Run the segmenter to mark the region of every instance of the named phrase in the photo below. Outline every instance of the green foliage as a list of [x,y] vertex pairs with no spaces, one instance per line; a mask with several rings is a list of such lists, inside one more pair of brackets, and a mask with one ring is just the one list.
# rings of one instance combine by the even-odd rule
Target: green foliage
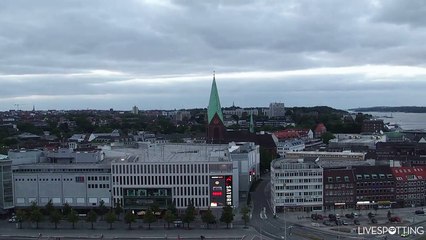
[[71,206],[66,202],[63,206],[62,210],[62,214],[65,216],[68,216],[69,214],[72,210]]
[[330,140],[335,138],[335,137],[331,132],[328,132],[324,133],[321,137],[322,141],[327,144],[328,144]]
[[145,214],[143,219],[144,223],[148,223],[149,228],[150,230],[150,225],[156,221],[156,216],[154,214],[151,209],[148,209]]
[[24,211],[26,210],[18,209],[16,213],[16,219],[19,224],[19,227],[21,230],[22,226],[22,222],[26,220],[27,218],[27,213]]
[[273,154],[271,154],[271,152],[261,147],[260,150],[260,170],[261,172],[265,172],[265,171],[270,169],[270,165],[272,161],[274,158]]
[[51,214],[55,209],[53,205],[51,198],[45,206],[44,209],[46,215],[51,215]]
[[117,219],[116,215],[115,215],[114,211],[110,210],[112,211],[109,211],[106,215],[106,222],[110,224],[110,225],[109,229],[111,230],[112,229],[112,225]]
[[176,220],[176,216],[173,212],[172,210],[167,210],[165,214],[164,219],[167,223],[168,224],[168,228],[170,228],[170,223],[171,223]]
[[234,218],[233,210],[231,206],[224,206],[223,209],[222,214],[220,218],[220,221],[225,223],[227,224],[227,228],[229,228],[229,224],[233,222]]
[[115,206],[114,210],[116,215],[117,215],[117,219],[119,220],[120,218],[120,214],[123,213],[124,210],[123,209],[120,203],[117,203]]
[[96,222],[98,217],[97,213],[92,209],[93,210],[90,210],[86,217],[86,221],[91,223],[91,229],[94,229],[94,222]]
[[44,219],[44,217],[40,209],[36,204],[34,201],[31,206],[31,209],[29,214],[29,218],[31,222],[36,223],[36,227],[38,230],[39,226],[39,223],[43,221]]
[[213,214],[210,208],[210,207],[207,209],[208,210],[204,212],[201,217],[203,222],[206,223],[208,229],[209,229],[209,225],[214,223],[216,222],[216,218]]
[[75,229],[75,222],[76,224],[79,220],[79,217],[76,211],[72,209],[71,209],[67,216],[67,220],[71,223],[72,223],[72,228]]
[[108,212],[108,208],[105,205],[104,201],[102,200],[101,200],[98,207],[98,215],[100,215],[102,220],[103,220],[104,215]]
[[26,132],[31,133],[36,135],[40,135],[43,134],[43,130],[40,128],[34,126],[33,124],[25,122],[21,122],[17,124],[17,128],[18,128],[20,132]]
[[125,223],[129,224],[128,225],[128,228],[131,229],[131,224],[135,222],[137,217],[136,217],[135,213],[134,215],[131,211],[129,211],[125,214],[124,219]]
[[182,220],[183,222],[188,224],[188,229],[190,228],[189,224],[195,220],[195,215],[196,213],[195,208],[192,201],[191,201],[189,205],[188,205],[186,209]]
[[249,217],[250,210],[247,206],[243,206],[245,207],[241,208],[240,212],[241,214],[241,218],[244,222],[245,227],[247,227],[247,224],[250,220],[250,215]]
[[57,226],[60,222],[62,218],[62,214],[58,211],[60,210],[55,209],[50,212],[50,219],[49,217],[50,222],[54,223],[55,225],[55,229],[57,229]]

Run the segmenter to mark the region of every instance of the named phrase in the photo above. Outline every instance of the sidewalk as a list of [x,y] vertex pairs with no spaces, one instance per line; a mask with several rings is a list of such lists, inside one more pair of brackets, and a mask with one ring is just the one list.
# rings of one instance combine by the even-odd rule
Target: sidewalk
[[208,239],[219,239],[240,240],[247,236],[253,236],[257,232],[252,228],[244,229],[242,225],[238,225],[231,229],[226,229],[225,225],[215,226],[210,226],[210,229],[200,228],[199,223],[192,223],[191,229],[170,227],[170,229],[165,229],[162,223],[152,225],[150,230],[147,224],[136,223],[132,225],[132,230],[129,230],[127,224],[117,222],[113,224],[113,229],[109,230],[109,224],[103,221],[100,221],[95,224],[95,230],[90,230],[90,223],[82,222],[76,223],[76,228],[72,229],[70,223],[62,222],[58,227],[58,229],[54,229],[53,224],[46,222],[41,223],[39,229],[32,228],[28,223],[23,223],[24,229],[17,229],[15,224],[3,223],[0,224],[0,239],[7,239],[11,236],[16,236],[35,239],[201,239],[201,235]]

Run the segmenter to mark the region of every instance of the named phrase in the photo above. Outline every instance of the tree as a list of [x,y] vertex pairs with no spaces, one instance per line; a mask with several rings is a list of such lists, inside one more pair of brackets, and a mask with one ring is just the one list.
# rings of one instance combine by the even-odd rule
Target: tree
[[227,224],[227,228],[229,228],[229,224],[234,220],[234,216],[232,207],[230,206],[227,206],[223,207],[223,209],[222,214],[220,220],[220,221],[225,223]]
[[22,222],[26,220],[27,213],[23,210],[22,209],[18,209],[16,213],[16,221],[18,222],[20,230],[21,228],[22,230]]
[[191,201],[189,205],[187,207],[184,214],[183,218],[183,222],[188,224],[188,229],[190,228],[189,224],[195,220],[195,208],[192,201]]
[[72,223],[72,228],[75,229],[75,222],[76,224],[79,220],[79,217],[76,211],[72,209],[71,210],[67,216],[67,220],[71,223]]
[[58,211],[60,210],[54,209],[50,214],[50,222],[51,222],[55,224],[55,229],[57,229],[57,225],[59,224],[61,219],[62,219],[62,216],[60,212]]
[[173,200],[172,204],[168,206],[168,210],[169,210],[171,211],[173,215],[177,217],[178,215],[177,209],[176,206],[176,202],[177,201]]
[[167,210],[164,217],[164,218],[167,223],[169,229],[170,227],[170,223],[171,223],[176,220],[176,215],[171,211],[173,210]]
[[102,200],[99,202],[98,213],[101,217],[101,219],[102,221],[104,216],[108,211],[108,210],[106,206],[105,207],[105,202]]
[[109,211],[106,215],[106,219],[107,223],[111,224],[110,225],[110,229],[109,227],[110,231],[112,229],[112,225],[117,219],[116,215],[115,215],[114,211],[110,210],[112,211]]
[[87,215],[86,220],[86,221],[91,223],[91,229],[94,229],[94,227],[93,223],[97,221],[98,216],[96,212],[92,209],[92,211],[91,209]]
[[156,218],[154,214],[151,209],[148,209],[145,214],[143,219],[144,223],[148,223],[148,229],[150,229],[150,224],[156,221]]
[[208,210],[204,212],[201,217],[203,222],[207,224],[207,229],[209,229],[209,225],[214,223],[216,222],[216,218],[213,214],[210,208],[210,207],[207,209]]
[[134,214],[130,211],[129,211],[125,214],[124,219],[125,223],[127,223],[129,227],[128,227],[130,231],[131,227],[131,224],[136,221],[136,215]]
[[55,209],[53,205],[52,200],[50,199],[47,204],[46,204],[44,209],[45,211],[45,215],[51,215],[51,214],[54,210]]
[[244,206],[240,211],[240,212],[242,215],[241,217],[244,222],[244,225],[246,229],[247,227],[247,223],[249,222],[250,218],[249,214],[250,210],[247,206]]
[[335,138],[336,137],[332,134],[334,133],[328,132],[327,132],[323,134],[322,133],[321,138],[324,143],[328,144],[330,140]]
[[68,216],[72,210],[71,206],[66,202],[63,206],[62,210],[62,214],[65,216]]
[[32,203],[34,204],[32,204],[29,218],[32,223],[36,223],[36,227],[37,229],[39,228],[39,224],[44,218],[42,213],[40,209],[40,208],[37,207],[35,202]]
[[123,209],[120,203],[116,203],[114,210],[116,215],[117,215],[117,219],[120,220],[120,214],[123,213]]

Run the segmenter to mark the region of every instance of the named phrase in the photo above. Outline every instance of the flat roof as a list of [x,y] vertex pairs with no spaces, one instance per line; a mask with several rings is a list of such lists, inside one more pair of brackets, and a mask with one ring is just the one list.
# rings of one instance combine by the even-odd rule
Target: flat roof
[[121,147],[123,148],[104,149],[106,159],[109,159],[113,162],[141,162],[139,163],[148,162],[152,163],[155,162],[206,162],[231,161],[229,155],[228,144],[174,144],[166,143],[164,144],[146,144],[142,145],[138,148],[129,148]]

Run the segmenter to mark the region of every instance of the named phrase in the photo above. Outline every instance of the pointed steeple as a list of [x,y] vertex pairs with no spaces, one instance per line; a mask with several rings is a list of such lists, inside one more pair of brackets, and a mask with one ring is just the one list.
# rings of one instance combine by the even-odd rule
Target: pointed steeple
[[250,120],[249,129],[250,133],[254,133],[255,131],[254,127],[253,114],[250,115]]
[[208,108],[208,122],[209,124],[212,120],[215,114],[217,114],[220,120],[223,122],[223,116],[219,98],[218,92],[215,79],[215,72],[213,72],[213,81],[211,89],[210,98]]

